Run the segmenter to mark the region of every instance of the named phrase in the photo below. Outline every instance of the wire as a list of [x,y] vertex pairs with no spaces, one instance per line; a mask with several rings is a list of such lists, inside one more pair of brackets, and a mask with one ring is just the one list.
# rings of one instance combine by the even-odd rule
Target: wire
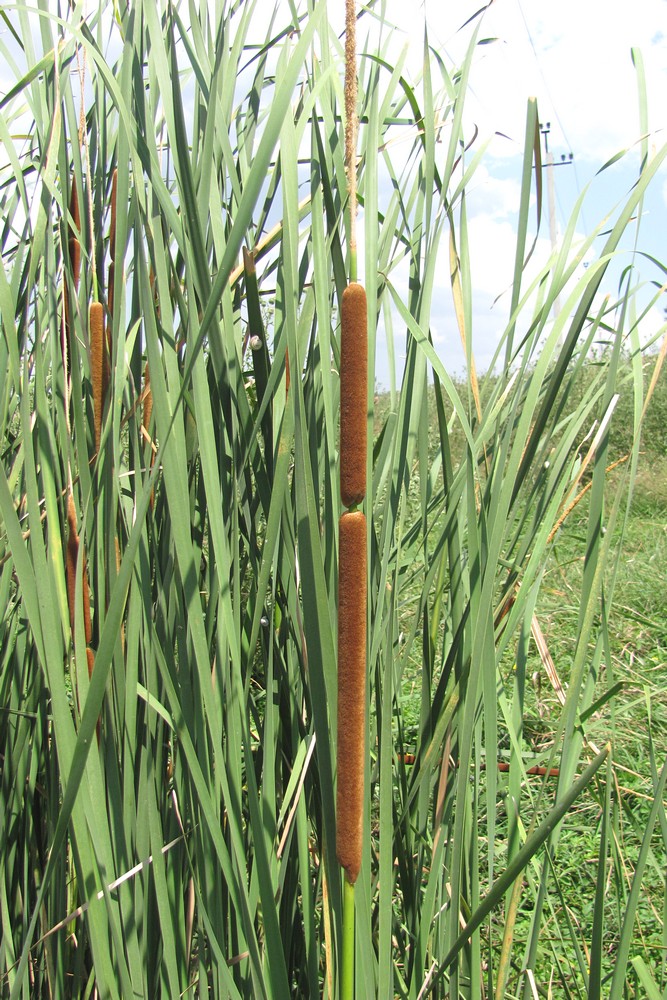
[[[572,145],[569,140],[561,118],[559,114],[548,82],[542,67],[539,55],[534,41],[520,0],[516,0],[518,9],[524,24],[525,29],[535,60],[538,70],[543,82],[546,94],[550,102],[553,116],[561,132],[566,146],[572,151]],[[572,161],[577,197],[582,193],[577,168],[576,157]],[[584,210],[582,205],[581,214],[582,221],[585,231],[588,231]],[[560,198],[557,199],[561,210]]]

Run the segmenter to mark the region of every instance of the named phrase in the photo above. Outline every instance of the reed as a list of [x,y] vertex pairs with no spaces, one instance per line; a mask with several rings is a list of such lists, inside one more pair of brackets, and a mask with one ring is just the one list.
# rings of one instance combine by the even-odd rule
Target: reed
[[343,513],[339,523],[338,653],[337,758],[337,802],[336,845],[337,857],[349,883],[354,884],[360,871],[363,835],[362,824],[363,811],[366,713],[366,517],[361,511]]

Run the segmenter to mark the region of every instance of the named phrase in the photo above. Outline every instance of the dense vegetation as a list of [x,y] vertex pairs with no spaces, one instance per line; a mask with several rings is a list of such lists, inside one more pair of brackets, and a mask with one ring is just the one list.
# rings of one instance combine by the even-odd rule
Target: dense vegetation
[[[16,83],[2,99],[0,326],[0,637],[0,971],[3,996],[339,997],[343,884],[335,856],[339,305],[349,272],[342,135],[342,47],[321,0],[277,11],[256,46],[256,3],[102,5],[86,19],[21,6],[5,11]],[[390,29],[375,10],[362,11],[369,39],[360,55],[359,184],[372,371],[381,333],[406,339],[406,363],[400,386],[382,398],[368,390],[368,731],[363,858],[357,887],[355,981],[358,997],[661,997],[667,985],[665,758],[665,385],[661,353],[643,353],[642,324],[660,297],[665,267],[638,254],[624,270],[616,301],[597,295],[626,232],[641,246],[641,201],[667,156],[642,141],[635,183],[622,204],[576,245],[577,209],[556,253],[529,278],[525,266],[541,219],[531,200],[541,168],[537,107],[529,100],[510,312],[493,372],[477,377],[465,195],[485,150],[463,116],[479,23],[459,67],[428,49],[419,81],[383,57]],[[430,329],[435,273],[443,258],[450,262],[452,300],[467,359],[467,380],[456,383],[433,347]]]

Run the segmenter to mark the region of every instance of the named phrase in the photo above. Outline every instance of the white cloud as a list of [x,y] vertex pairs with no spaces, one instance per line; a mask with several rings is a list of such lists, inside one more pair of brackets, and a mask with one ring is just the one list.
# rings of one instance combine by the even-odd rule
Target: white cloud
[[512,280],[516,243],[516,227],[508,220],[501,221],[488,214],[479,214],[469,221],[468,230],[472,276],[475,288],[496,298],[506,291]]
[[482,208],[491,218],[501,220],[515,216],[520,199],[521,188],[519,176],[501,178],[492,174],[486,164],[482,163],[477,169],[469,185],[466,190],[469,212],[476,212]]
[[[498,41],[479,48],[471,76],[471,91],[467,98],[469,113],[485,134],[500,130],[522,144],[527,97],[536,95],[541,118],[552,122],[552,138],[556,153],[574,151],[576,158],[601,163],[619,149],[633,144],[640,135],[637,72],[630,57],[633,46],[642,52],[647,85],[650,129],[655,131],[667,127],[663,96],[667,89],[667,29],[663,32],[656,27],[666,22],[664,0],[645,0],[631,5],[623,0],[562,0],[558,3],[532,3],[527,0],[495,0],[483,17],[480,38],[496,37]],[[386,15],[398,22],[411,44],[412,66],[420,66],[424,19],[428,20],[431,43],[456,61],[461,60],[472,28],[456,31],[480,6],[479,0],[465,0],[456,4],[443,4],[441,0],[426,0],[418,7],[389,0]]]

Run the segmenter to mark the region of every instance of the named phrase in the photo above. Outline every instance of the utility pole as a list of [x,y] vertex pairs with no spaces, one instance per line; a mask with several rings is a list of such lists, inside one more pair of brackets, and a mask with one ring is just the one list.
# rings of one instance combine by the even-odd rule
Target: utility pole
[[[570,165],[573,161],[573,153],[569,152],[569,158],[562,154],[561,159],[558,163],[554,162],[553,154],[548,145],[548,137],[550,130],[550,121],[545,124],[540,123],[539,127],[544,140],[545,157],[544,163],[547,173],[547,191],[549,210],[549,226],[552,251],[555,252],[557,244],[556,212],[555,203],[555,190],[553,168],[558,165]],[[560,312],[560,296],[557,296],[554,302],[553,311],[554,321]]]

